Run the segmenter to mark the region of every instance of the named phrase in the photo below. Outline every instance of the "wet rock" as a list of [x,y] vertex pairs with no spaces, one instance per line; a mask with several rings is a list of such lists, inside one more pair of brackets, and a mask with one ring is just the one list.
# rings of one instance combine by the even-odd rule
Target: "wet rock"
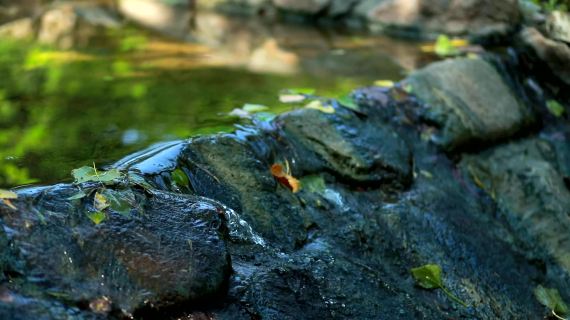
[[406,0],[387,0],[385,1],[376,1],[377,3],[371,10],[366,13],[366,17],[373,23],[379,23],[385,27],[407,30],[416,30],[421,33],[434,34],[443,33],[453,35],[469,35],[474,36],[505,35],[512,31],[520,21],[520,17],[517,0],[486,1],[467,1],[457,0],[453,1],[419,0],[410,1]]
[[570,227],[570,192],[563,179],[565,163],[559,163],[559,157],[554,147],[546,141],[541,139],[530,139],[497,147],[478,155],[466,156],[462,161],[461,166],[471,172],[474,179],[478,179],[480,186],[496,199],[506,220],[526,249],[527,254],[536,259],[554,260],[570,274],[570,235],[567,231]]
[[[548,69],[547,76],[555,75],[559,79],[566,85],[570,85],[570,48],[569,44],[570,40],[570,14],[559,12],[553,12],[547,19],[544,28],[536,27],[528,27],[522,30],[519,35],[520,46],[523,51],[527,51],[530,55],[530,59],[536,61],[541,65],[545,66],[541,72],[544,73]],[[541,29],[545,30],[539,31]]]
[[302,109],[288,114],[280,118],[277,122],[284,132],[289,141],[299,144],[298,148],[305,148],[313,152],[324,161],[323,168],[329,170],[343,179],[356,183],[389,183],[404,186],[409,182],[411,171],[411,158],[409,149],[396,132],[387,127],[369,122],[349,113],[330,115],[324,115],[321,111],[306,109]]
[[[2,210],[2,227],[15,251],[15,257],[9,266],[21,264],[20,268],[9,267],[13,279],[22,279],[7,284],[8,289],[22,295],[36,295],[57,300],[71,308],[85,306],[95,313],[117,312],[128,315],[142,308],[160,308],[212,297],[223,292],[230,272],[230,261],[226,249],[227,226],[223,207],[205,199],[156,191],[150,195],[134,194],[128,189],[116,191],[117,196],[123,198],[131,204],[129,210],[118,212],[111,208],[106,210],[104,220],[97,225],[88,217],[99,209],[94,207],[93,194],[81,200],[64,200],[78,192],[75,187],[62,185],[44,190],[32,191],[19,201],[19,211]],[[37,203],[32,208],[24,204]],[[32,288],[25,282],[34,283]],[[22,300],[14,299],[14,304]]]
[[448,150],[464,147],[469,144],[489,144],[493,141],[510,137],[534,122],[533,111],[517,98],[498,73],[490,64],[480,59],[457,59],[434,63],[426,68],[413,73],[406,81],[412,86],[413,94],[428,105],[424,115],[427,121],[433,123],[441,129],[440,133],[433,136],[433,140]]
[[316,14],[323,10],[330,4],[330,0],[307,0],[303,1],[295,0],[272,0],[274,4],[277,8],[289,11],[302,13],[307,14]]

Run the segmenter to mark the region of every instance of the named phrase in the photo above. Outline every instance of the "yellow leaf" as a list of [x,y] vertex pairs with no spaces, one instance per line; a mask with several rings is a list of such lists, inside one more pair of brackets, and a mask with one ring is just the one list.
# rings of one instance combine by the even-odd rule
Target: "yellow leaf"
[[374,85],[379,87],[390,88],[394,87],[394,82],[390,80],[378,80],[374,82]]
[[324,106],[322,102],[318,100],[315,100],[306,105],[305,108],[318,110],[324,113],[332,114],[336,112],[335,111],[333,107],[329,105],[330,106]]
[[0,189],[0,199],[17,199],[18,197],[18,196],[15,192],[3,189]]
[[106,197],[101,194],[98,192],[96,192],[94,198],[94,206],[96,210],[101,211],[109,207],[110,205]]

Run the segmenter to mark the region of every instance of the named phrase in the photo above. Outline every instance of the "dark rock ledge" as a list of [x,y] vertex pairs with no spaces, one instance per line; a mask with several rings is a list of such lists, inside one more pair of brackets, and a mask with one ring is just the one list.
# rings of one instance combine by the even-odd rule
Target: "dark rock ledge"
[[[66,200],[81,190],[101,188],[97,183],[67,184],[18,190],[17,211],[1,205],[0,262],[0,319],[98,319],[102,318],[195,319],[540,319],[550,313],[534,299],[533,290],[538,284],[559,289],[565,301],[570,301],[570,193],[567,186],[570,173],[570,127],[564,118],[552,119],[520,97],[513,79],[484,60],[459,59],[437,63],[405,79],[423,103],[401,89],[365,88],[353,93],[362,111],[357,113],[331,102],[337,111],[331,115],[305,108],[279,116],[274,121],[239,128],[235,133],[201,137],[158,145],[118,161],[114,166],[131,177],[105,188],[130,206],[120,212],[107,208],[107,218],[97,226],[86,215],[94,209],[93,192],[81,200]],[[441,292],[416,288],[409,269],[432,262],[442,266],[446,286],[470,307],[456,305]],[[295,194],[275,180],[268,169],[274,162],[288,162],[295,178],[321,177],[325,186],[304,189]],[[182,172],[189,178],[173,180],[172,171]],[[475,143],[478,150],[468,150]]]

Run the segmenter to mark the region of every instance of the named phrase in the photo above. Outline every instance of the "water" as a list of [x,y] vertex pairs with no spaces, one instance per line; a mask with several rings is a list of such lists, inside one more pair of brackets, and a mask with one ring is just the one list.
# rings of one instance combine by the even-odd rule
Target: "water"
[[247,103],[264,104],[277,114],[292,107],[278,102],[278,94],[281,89],[303,87],[314,88],[323,96],[341,96],[358,87],[368,85],[379,79],[399,80],[423,61],[417,45],[385,38],[298,26],[268,25],[258,21],[234,19],[210,16],[216,27],[196,32],[192,38],[200,43],[167,38],[131,27],[112,30],[90,40],[71,50],[63,50],[27,42],[0,40],[0,174],[0,187],[10,187],[28,184],[47,184],[69,179],[71,169],[87,165],[105,165],[157,142],[188,138],[195,135],[229,131],[241,120],[227,116],[230,111]]

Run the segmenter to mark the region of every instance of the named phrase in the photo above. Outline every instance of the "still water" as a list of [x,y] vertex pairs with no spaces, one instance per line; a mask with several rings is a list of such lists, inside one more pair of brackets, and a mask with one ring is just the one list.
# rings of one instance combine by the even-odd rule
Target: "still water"
[[379,79],[398,80],[422,63],[418,45],[381,37],[301,26],[268,24],[258,21],[212,16],[210,23],[214,25],[189,39],[178,39],[151,33],[132,26],[111,30],[72,49],[63,50],[34,43],[0,39],[0,187],[10,187],[28,184],[47,184],[68,179],[73,168],[94,164],[101,166],[112,162],[127,154],[157,142],[190,137],[201,134],[232,131],[233,125],[242,121],[227,115],[230,111],[247,103],[263,104],[276,114],[296,106],[280,104],[277,95],[282,89],[303,87],[316,89],[318,95],[332,97],[345,95],[355,88],[368,85]]

